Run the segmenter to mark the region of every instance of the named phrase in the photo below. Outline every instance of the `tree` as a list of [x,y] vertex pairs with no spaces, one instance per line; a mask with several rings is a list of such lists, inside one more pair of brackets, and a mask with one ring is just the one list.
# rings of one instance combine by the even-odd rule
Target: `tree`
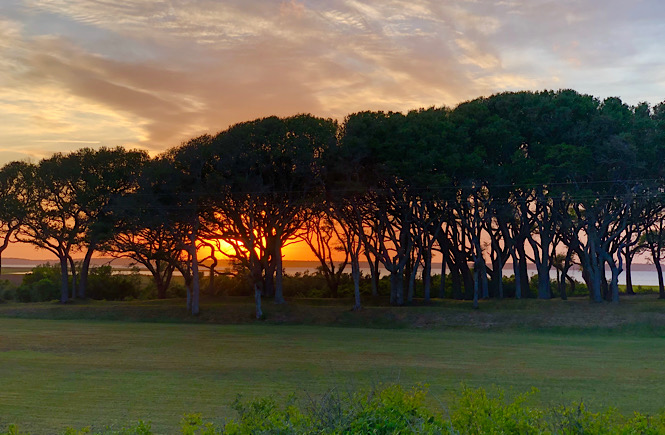
[[[335,218],[334,211],[329,206],[323,205],[317,214],[312,215],[311,219],[304,223],[304,227],[299,235],[299,239],[305,242],[320,263],[319,270],[325,279],[332,298],[337,298],[339,285],[350,256],[349,248],[347,243],[348,237],[346,229],[339,220]],[[339,260],[337,253],[342,254],[344,259]]]
[[68,276],[68,263],[71,251],[82,242],[84,233],[82,224],[85,218],[85,214],[76,203],[75,191],[78,172],[76,168],[63,164],[65,157],[61,154],[55,154],[52,158],[43,160],[36,166],[29,166],[30,171],[25,173],[27,186],[25,198],[26,218],[17,237],[20,241],[32,244],[53,253],[59,260],[61,272],[61,294],[60,301],[65,304],[69,299]]
[[31,170],[31,165],[23,162],[13,162],[4,166],[0,171],[0,271],[2,265],[1,258],[4,251],[15,236],[26,217],[25,200],[26,190],[28,186],[26,176],[30,174]]
[[305,115],[299,115],[288,118],[271,117],[235,125],[211,139],[209,167],[206,174],[206,191],[211,199],[205,218],[210,228],[210,237],[218,237],[233,247],[235,253],[229,254],[249,269],[255,293],[257,318],[262,316],[261,295],[266,289],[265,282],[272,278],[272,270],[276,270],[275,303],[284,302],[281,289],[282,259],[281,249],[288,240],[292,239],[312,214],[316,200],[322,192],[320,157],[325,149],[335,144],[337,127],[333,121]]
[[656,269],[658,277],[659,295],[659,299],[665,299],[665,287],[662,269],[662,255],[665,250],[665,214],[661,212],[655,222],[640,238],[638,247],[638,251],[646,251],[651,255],[651,259]]
[[80,244],[74,249],[86,251],[81,266],[77,297],[86,297],[86,286],[89,267],[92,256],[104,239],[111,236],[112,224],[110,216],[114,202],[121,196],[135,191],[138,187],[139,177],[149,158],[146,152],[135,150],[128,151],[121,147],[110,149],[105,147],[95,150],[85,148],[69,154],[63,159],[62,164],[76,168],[79,172],[74,195],[76,203],[82,212],[81,228],[83,235]]
[[182,259],[181,241],[175,239],[169,229],[164,225],[147,226],[139,221],[131,221],[126,217],[120,221],[116,221],[114,237],[106,240],[100,245],[100,250],[117,258],[128,258],[143,266],[150,272],[156,287],[158,299],[166,299],[166,293],[170,285],[175,268],[175,264]]
[[193,315],[198,315],[200,310],[199,261],[198,257],[199,239],[202,233],[203,216],[211,202],[205,192],[205,173],[207,162],[207,154],[212,138],[206,134],[190,140],[178,147],[168,151],[158,158],[154,167],[154,176],[152,184],[152,190],[155,197],[155,205],[165,224],[171,229],[176,241],[181,241],[181,249],[187,253],[186,261],[177,260],[173,264],[181,273],[185,279],[187,288],[187,307]]

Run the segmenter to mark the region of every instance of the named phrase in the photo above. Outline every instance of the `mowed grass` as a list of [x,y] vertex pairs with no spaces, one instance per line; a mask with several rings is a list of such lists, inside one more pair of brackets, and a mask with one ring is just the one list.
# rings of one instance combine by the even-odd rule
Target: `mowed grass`
[[58,433],[68,426],[118,427],[149,419],[158,433],[174,433],[182,414],[196,412],[218,420],[235,415],[229,406],[239,392],[247,397],[273,395],[285,398],[291,393],[306,398],[336,388],[343,392],[379,383],[428,384],[436,406],[445,406],[463,382],[470,387],[502,387],[511,395],[537,388],[542,405],[562,404],[582,399],[599,409],[610,405],[629,415],[632,411],[655,412],[665,406],[665,339],[649,334],[558,333],[554,331],[502,330],[451,328],[434,330],[412,329],[383,329],[269,324],[261,323],[234,325],[0,318],[0,429],[13,422],[31,433]]

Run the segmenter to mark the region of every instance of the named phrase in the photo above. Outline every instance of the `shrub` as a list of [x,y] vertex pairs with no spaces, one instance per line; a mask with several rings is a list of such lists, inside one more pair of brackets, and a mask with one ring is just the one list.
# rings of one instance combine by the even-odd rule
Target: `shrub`
[[92,268],[89,271],[87,286],[87,296],[93,299],[118,300],[122,300],[139,297],[141,290],[141,278],[138,273],[138,269],[131,270],[129,274],[114,274],[111,265],[105,265]]
[[14,300],[16,297],[16,288],[10,281],[6,280],[0,280],[0,301],[5,301]]
[[527,405],[528,401],[538,390],[533,389],[530,393],[518,395],[514,401],[506,402],[503,391],[499,390],[493,395],[487,393],[486,389],[475,389],[463,388],[459,397],[454,401],[450,418],[451,427],[459,433],[538,433],[541,427],[542,412]]
[[175,283],[177,284],[173,284],[167,289],[166,293],[166,297],[169,298],[185,298],[187,294],[187,289],[184,284],[179,284]]
[[16,300],[20,302],[38,302],[47,301],[60,298],[60,269],[58,265],[47,264],[39,265],[35,267],[28,273],[23,276],[22,283],[16,291]]
[[[665,434],[665,411],[652,417],[638,413],[626,418],[611,408],[601,412],[591,412],[583,402],[541,409],[530,403],[538,390],[518,395],[512,400],[507,400],[501,389],[470,389],[465,387],[453,397],[450,410],[441,409],[428,400],[427,389],[421,386],[406,389],[398,385],[388,385],[362,391],[342,393],[336,388],[316,399],[309,398],[304,404],[291,395],[282,404],[272,396],[245,401],[238,396],[232,406],[239,416],[220,425],[204,420],[201,414],[188,414],[181,419],[180,432],[185,435],[205,435],[228,434],[236,435],[265,434],[343,434],[352,433],[393,434],[526,434]],[[137,425],[119,429],[107,428],[100,432],[93,432],[89,427],[79,430],[67,429],[66,435],[94,434],[148,435],[153,433],[150,424],[140,421]],[[16,425],[11,425],[1,434],[14,435],[22,434]]]

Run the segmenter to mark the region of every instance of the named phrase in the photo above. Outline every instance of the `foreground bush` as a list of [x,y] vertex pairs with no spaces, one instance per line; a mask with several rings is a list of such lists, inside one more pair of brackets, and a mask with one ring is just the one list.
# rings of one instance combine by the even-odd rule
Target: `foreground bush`
[[[508,401],[501,390],[491,395],[484,389],[464,389],[453,398],[449,409],[439,405],[420,385],[409,390],[395,384],[356,393],[344,393],[334,390],[319,398],[299,402],[293,395],[282,404],[270,397],[245,401],[238,397],[232,406],[239,416],[219,426],[205,420],[200,414],[185,415],[181,422],[180,432],[185,435],[206,435],[223,434],[238,435],[261,434],[499,434],[665,434],[665,411],[655,416],[649,416],[637,413],[628,418],[611,409],[601,412],[592,412],[582,403],[543,409],[530,404],[536,390]],[[67,429],[66,435],[87,434],[149,435],[153,433],[150,423],[141,421],[136,426],[114,430],[93,431],[89,427],[82,430]],[[3,434],[25,434],[11,424]]]

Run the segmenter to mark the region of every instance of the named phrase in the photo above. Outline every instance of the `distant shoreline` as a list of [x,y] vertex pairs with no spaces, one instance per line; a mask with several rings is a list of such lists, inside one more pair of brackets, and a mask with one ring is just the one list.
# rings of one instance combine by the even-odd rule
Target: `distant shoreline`
[[[44,264],[57,264],[59,260],[55,259],[45,260],[47,259],[37,260],[11,257],[9,258],[2,258],[2,268],[29,268]],[[109,264],[114,267],[123,268],[131,267],[136,262],[127,258],[98,257],[91,260],[91,266],[99,266]],[[284,260],[283,262],[285,269],[292,269],[311,268],[312,273],[319,266],[319,262],[315,260]],[[635,272],[656,272],[654,264],[644,263],[632,263],[632,270]],[[232,267],[232,263],[228,260],[218,260],[218,268],[223,269],[228,267]],[[432,265],[432,273],[435,274],[440,271],[441,263],[434,262]],[[508,261],[504,267],[505,272],[512,272],[512,263]],[[361,262],[361,268],[369,268],[368,262]],[[535,265],[528,263],[528,270],[535,270]],[[74,258],[74,261],[82,261],[82,258]],[[573,268],[579,270],[578,266]]]

